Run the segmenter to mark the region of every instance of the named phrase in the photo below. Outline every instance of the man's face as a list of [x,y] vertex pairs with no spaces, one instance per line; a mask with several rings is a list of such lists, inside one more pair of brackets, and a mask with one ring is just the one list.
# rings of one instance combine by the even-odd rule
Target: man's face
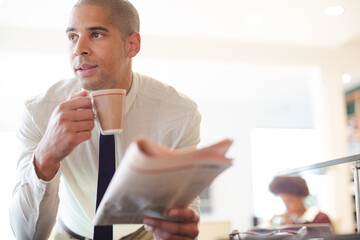
[[70,16],[69,24],[67,30],[67,34],[69,41],[69,53],[71,65],[77,78],[84,89],[90,90],[110,88],[120,88],[125,81],[130,81],[128,75],[131,70],[131,60],[127,55],[120,33],[116,26],[110,23],[109,15],[110,13],[109,9],[105,9],[95,6],[86,5],[79,7],[74,7]]

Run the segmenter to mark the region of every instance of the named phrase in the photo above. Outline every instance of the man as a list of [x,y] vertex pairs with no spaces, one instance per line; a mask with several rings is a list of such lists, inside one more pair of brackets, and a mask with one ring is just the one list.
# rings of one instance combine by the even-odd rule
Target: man
[[[170,87],[148,77],[132,72],[132,58],[136,56],[140,49],[139,20],[136,9],[126,0],[80,0],[73,8],[66,32],[69,40],[69,53],[71,65],[75,73],[76,78],[61,81],[52,86],[42,95],[27,101],[22,122],[18,132],[22,150],[18,165],[18,175],[10,211],[11,225],[17,239],[48,239],[58,216],[58,222],[61,226],[59,231],[65,232],[69,240],[71,235],[79,239],[93,238],[93,226],[92,221],[95,211],[98,168],[99,142],[100,130],[94,126],[94,115],[87,91],[114,88],[121,88],[127,91],[123,132],[115,138],[118,164],[127,147],[135,136],[145,135],[154,141],[173,149],[194,148],[199,142],[199,133],[200,117],[196,104]],[[197,199],[187,207],[170,209],[169,216],[181,218],[181,223],[150,218],[145,218],[143,222],[146,230],[152,233],[155,239],[195,239],[198,234],[199,212]],[[114,239],[121,237],[118,232],[122,229],[121,225],[114,227]]]

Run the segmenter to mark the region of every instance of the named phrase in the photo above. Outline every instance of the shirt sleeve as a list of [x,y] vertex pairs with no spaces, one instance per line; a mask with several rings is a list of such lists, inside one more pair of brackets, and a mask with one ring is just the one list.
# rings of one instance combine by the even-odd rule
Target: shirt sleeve
[[33,162],[34,158],[34,151],[42,137],[41,133],[34,122],[29,112],[25,109],[22,117],[20,126],[17,134],[20,142],[20,154],[17,167],[17,176],[10,207],[10,222],[16,239],[48,239],[48,238],[55,223],[59,201],[58,193],[60,180],[60,171],[58,171],[55,177],[49,181],[44,181],[38,178]]
[[201,116],[197,108],[196,107],[192,115],[187,122],[186,127],[184,130],[179,142],[176,147],[176,149],[196,148],[200,141],[200,128]]
[[[201,116],[197,108],[196,108],[193,115],[190,119],[183,135],[178,145],[177,149],[196,148],[198,144],[200,141],[200,128]],[[200,203],[200,199],[201,198],[197,197],[189,204],[188,208],[192,209],[200,218],[200,209],[199,205]]]

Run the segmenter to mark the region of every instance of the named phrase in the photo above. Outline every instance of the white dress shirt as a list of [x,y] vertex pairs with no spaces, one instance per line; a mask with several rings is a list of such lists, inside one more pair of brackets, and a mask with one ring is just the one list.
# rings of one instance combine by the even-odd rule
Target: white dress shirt
[[[65,225],[73,232],[84,237],[93,238],[93,226],[92,222],[95,212],[98,170],[99,138],[100,131],[97,126],[93,129],[91,139],[82,143],[69,155],[61,163],[60,169],[52,180],[44,181],[38,178],[35,172],[33,161],[34,151],[44,134],[51,115],[57,105],[67,100],[71,94],[81,91],[81,87],[77,79],[68,79],[56,83],[43,94],[26,101],[22,122],[18,134],[21,144],[21,155],[18,162],[17,181],[13,194],[13,199],[10,208],[10,220],[16,239],[47,239],[56,221],[57,212]],[[200,140],[200,123],[201,117],[194,102],[171,87],[156,80],[133,72],[133,82],[130,90],[126,97],[126,101],[123,133],[116,136],[116,160],[117,166],[127,147],[134,138],[141,135],[146,136],[156,142],[172,149],[191,148],[196,147]],[[121,225],[115,225],[114,230],[114,238],[118,239],[121,234]],[[199,213],[197,198],[190,207]]]

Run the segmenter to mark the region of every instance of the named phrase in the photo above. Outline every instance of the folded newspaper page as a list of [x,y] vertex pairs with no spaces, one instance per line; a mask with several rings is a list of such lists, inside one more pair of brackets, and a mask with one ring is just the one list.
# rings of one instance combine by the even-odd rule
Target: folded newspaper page
[[98,208],[93,221],[95,225],[127,224],[134,223],[142,223],[144,216],[173,220],[168,217],[166,213],[171,207],[183,207],[189,204],[222,172],[232,165],[232,160],[224,156],[231,145],[232,141],[227,139],[205,148],[188,150],[189,151],[170,150],[151,141],[145,138],[139,138],[131,143],[126,151],[122,160],[116,171]]

